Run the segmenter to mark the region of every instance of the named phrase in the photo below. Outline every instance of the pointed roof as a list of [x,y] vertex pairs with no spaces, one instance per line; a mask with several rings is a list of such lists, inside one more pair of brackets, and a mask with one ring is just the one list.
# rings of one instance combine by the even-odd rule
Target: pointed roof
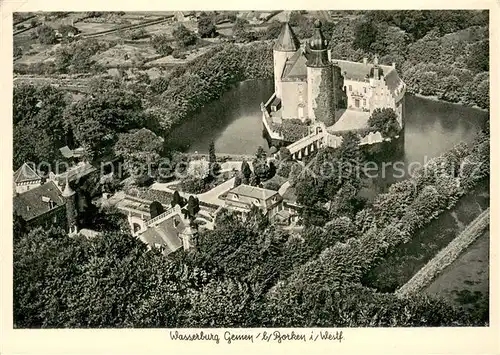
[[290,81],[305,80],[307,79],[307,69],[306,65],[307,59],[305,55],[300,48],[286,63],[282,77],[282,80]]
[[297,51],[300,47],[300,42],[295,35],[291,27],[288,22],[285,22],[279,35],[276,41],[274,46],[274,50],[278,51],[293,52]]
[[66,185],[64,190],[62,194],[65,197],[69,197],[73,195],[74,193],[74,192],[71,188],[69,184],[68,178],[66,176]]
[[26,163],[25,163],[15,172],[13,177],[14,183],[19,183],[36,180],[41,180],[41,177]]

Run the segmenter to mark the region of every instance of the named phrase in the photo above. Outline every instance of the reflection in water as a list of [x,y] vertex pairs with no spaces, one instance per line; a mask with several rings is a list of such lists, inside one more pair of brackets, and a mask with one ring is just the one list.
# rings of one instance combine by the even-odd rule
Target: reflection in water
[[196,151],[206,153],[211,141],[214,141],[216,151],[220,153],[237,154],[254,154],[259,145],[268,148],[266,140],[262,136],[262,129],[260,103],[266,101],[270,96],[274,87],[272,81],[246,81],[240,83],[231,90],[225,93],[220,99],[205,106],[192,119],[187,121],[178,127],[167,137],[166,142],[169,148],[192,152]]

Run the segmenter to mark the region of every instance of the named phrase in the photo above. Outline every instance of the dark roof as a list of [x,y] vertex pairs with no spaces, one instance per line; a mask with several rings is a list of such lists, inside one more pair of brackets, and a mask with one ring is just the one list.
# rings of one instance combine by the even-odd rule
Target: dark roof
[[280,51],[293,52],[297,51],[300,47],[300,42],[295,35],[291,27],[287,21],[283,26],[281,31],[276,41],[274,46],[274,50]]
[[65,200],[63,197],[61,192],[54,183],[51,181],[40,186],[13,197],[13,207],[15,212],[25,220],[28,221],[44,214],[51,210],[49,200],[54,202],[56,208],[57,207],[65,205]]
[[28,164],[24,163],[13,175],[13,179],[15,183],[20,183],[24,182],[41,180],[41,178]]
[[182,241],[179,235],[185,230],[186,226],[179,215],[177,214],[171,216],[157,224],[149,226],[140,236],[143,241],[150,245],[155,246],[157,243],[165,248],[165,253],[169,254],[179,249],[182,245]]
[[[340,60],[334,60],[341,69],[341,74],[347,79],[355,80],[359,81],[368,80],[369,77],[373,76],[374,65],[370,63],[365,64],[360,62],[355,62]],[[395,68],[391,66],[379,65],[379,73],[384,76],[384,80],[386,83],[388,88],[393,96],[397,96],[395,94],[396,89],[403,83],[399,76]]]
[[284,73],[283,71],[282,79],[290,81],[303,80],[307,80],[307,70],[306,65],[307,59],[301,48],[285,63]]
[[297,197],[295,192],[295,188],[290,186],[287,189],[283,195],[283,199],[287,202],[295,204],[297,200]]

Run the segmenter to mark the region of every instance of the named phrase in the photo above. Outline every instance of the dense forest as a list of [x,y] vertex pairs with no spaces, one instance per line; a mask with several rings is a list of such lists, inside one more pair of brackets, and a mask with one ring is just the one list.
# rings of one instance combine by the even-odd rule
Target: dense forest
[[[200,232],[194,249],[166,258],[128,234],[125,219],[115,212],[99,211],[88,221],[103,233],[97,238],[68,237],[59,229],[26,231],[21,220],[14,218],[14,322],[16,328],[91,327],[235,327],[459,326],[488,324],[488,313],[470,314],[441,300],[421,294],[403,298],[367,287],[363,278],[399,245],[407,243],[418,230],[456,203],[459,198],[489,177],[489,133],[488,124],[471,144],[462,144],[434,159],[410,178],[396,184],[370,202],[358,197],[362,182],[352,167],[362,165],[368,159],[359,148],[357,135],[347,133],[339,149],[322,148],[307,162],[316,179],[308,176],[284,154],[277,174],[289,179],[296,191],[304,227],[301,233],[287,232],[274,227],[258,212],[244,224],[230,214],[220,214],[216,230]],[[240,80],[272,78],[272,47],[270,43],[250,43],[259,38],[276,38],[279,25],[270,26],[268,32],[251,35],[240,22],[239,37],[244,44],[223,44],[214,48],[187,67],[179,67],[163,77],[152,80],[145,76],[134,82],[97,80],[92,83],[91,93],[75,103],[62,91],[52,87],[15,86],[14,94],[14,169],[26,161],[53,163],[62,158],[58,150],[63,145],[84,145],[94,161],[111,154],[122,156],[128,168],[143,160],[158,161],[162,154],[162,135]],[[484,108],[489,107],[488,13],[483,11],[370,11],[360,13],[356,19],[324,25],[334,57],[355,60],[377,53],[383,63],[396,63],[411,92]],[[313,23],[299,12],[293,12],[291,22],[301,39],[309,37]],[[72,71],[72,55],[61,49],[59,65]],[[319,172],[325,162],[339,170],[326,177]],[[83,58],[91,58],[81,47]]]
[[[216,230],[199,233],[194,250],[178,252],[173,258],[166,258],[126,233],[116,214],[111,214],[112,223],[101,223],[108,227],[101,236],[90,240],[83,237],[67,238],[62,231],[37,229],[27,233],[20,222],[14,224],[14,319],[17,327],[245,327],[268,326],[282,327],[317,326],[399,326],[482,325],[488,322],[488,313],[471,315],[455,308],[443,301],[420,294],[401,299],[390,293],[382,293],[361,284],[363,276],[398,245],[409,241],[417,230],[451,206],[464,194],[489,175],[489,133],[486,128],[471,145],[460,144],[451,151],[431,161],[427,167],[408,180],[393,185],[388,192],[377,197],[372,204],[353,204],[357,184],[356,177],[347,175],[340,183],[328,179],[315,181],[296,179],[294,183],[305,206],[306,228],[299,234],[289,233],[272,227],[261,214],[257,213],[244,223],[230,214],[219,215]],[[352,140],[347,139],[339,151],[321,150],[314,160],[331,159],[341,162],[363,161],[364,157]],[[322,210],[329,200],[330,210]]]

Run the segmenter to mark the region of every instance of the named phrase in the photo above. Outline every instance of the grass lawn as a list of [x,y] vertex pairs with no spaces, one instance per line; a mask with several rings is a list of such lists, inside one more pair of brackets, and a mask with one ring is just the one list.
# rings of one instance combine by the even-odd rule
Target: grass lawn
[[474,314],[482,321],[487,321],[489,298],[489,246],[490,232],[488,230],[481,236],[450,265],[424,290],[427,294],[440,296]]

